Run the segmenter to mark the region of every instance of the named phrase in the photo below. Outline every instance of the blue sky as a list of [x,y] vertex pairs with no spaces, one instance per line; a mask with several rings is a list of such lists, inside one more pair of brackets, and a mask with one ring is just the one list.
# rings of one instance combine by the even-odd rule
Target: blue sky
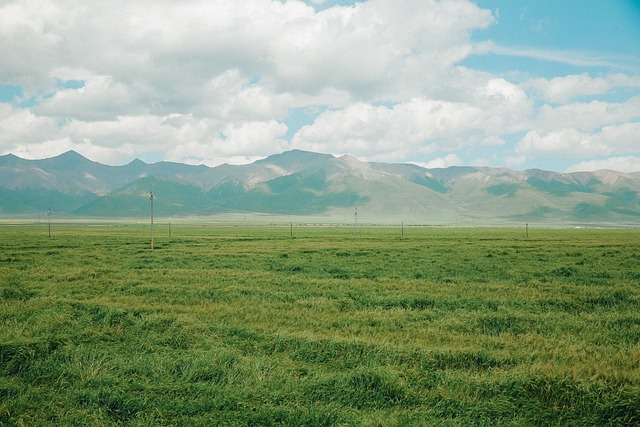
[[415,163],[429,167],[472,165],[565,171],[608,169],[640,172],[640,0],[532,0],[510,1],[486,0],[311,0],[127,1],[98,2],[8,0],[0,4],[0,130],[0,154],[12,153],[27,158],[48,158],[72,149],[100,163],[125,164],[137,157],[148,162],[167,160],[198,164],[247,163],[266,156],[295,148],[339,155],[350,154],[362,160]]
[[[532,2],[484,0],[477,0],[477,5],[496,11],[497,23],[473,36],[478,41],[490,39],[512,54],[493,54],[473,56],[465,61],[466,65],[496,73],[530,73],[540,77],[552,78],[565,74],[588,72],[593,73],[607,73],[611,71],[638,73],[640,65],[640,1],[584,1],[580,2],[544,0]],[[545,60],[541,57],[515,56],[513,51],[521,49],[525,52],[539,51],[541,55],[545,52],[558,60]]]

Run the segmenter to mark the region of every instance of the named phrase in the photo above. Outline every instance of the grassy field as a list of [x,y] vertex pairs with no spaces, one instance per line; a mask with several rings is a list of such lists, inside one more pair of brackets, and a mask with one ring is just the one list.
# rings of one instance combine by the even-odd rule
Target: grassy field
[[149,227],[120,225],[109,227],[55,226],[49,239],[46,227],[0,227],[0,425],[166,425],[417,426],[636,425],[640,422],[640,230],[537,230],[494,229],[407,228],[401,238],[399,229],[294,228],[292,239],[289,227],[173,227],[170,238],[167,227],[156,227],[156,248],[149,250]]

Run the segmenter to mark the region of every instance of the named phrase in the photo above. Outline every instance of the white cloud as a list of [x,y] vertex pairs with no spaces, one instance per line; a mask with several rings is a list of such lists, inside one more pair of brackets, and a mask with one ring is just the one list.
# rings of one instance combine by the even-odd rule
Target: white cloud
[[10,146],[19,142],[25,144],[36,142],[50,134],[56,132],[55,120],[47,117],[40,117],[33,114],[30,110],[16,109],[7,104],[0,104],[0,129],[3,129],[0,133],[0,142],[2,147]]
[[531,88],[540,93],[544,99],[556,103],[563,103],[582,95],[588,95],[603,94],[610,90],[610,84],[605,78],[593,78],[586,74],[564,76],[566,77],[557,77],[550,80],[544,79],[535,79],[524,83],[523,86]]
[[[583,73],[546,79],[530,79],[518,85],[507,79],[459,65],[470,54],[494,53],[538,58],[576,65],[606,65],[616,58],[597,58],[588,54],[527,49],[518,51],[502,48],[489,40],[472,42],[471,34],[496,23],[491,13],[466,0],[369,0],[342,7],[347,1],[247,0],[125,1],[15,0],[0,2],[0,83],[23,87],[22,106],[0,104],[0,153],[12,152],[29,157],[47,157],[72,148],[100,162],[125,163],[134,157],[213,164],[251,160],[294,147],[336,154],[351,154],[367,160],[404,161],[444,153],[436,161],[451,165],[460,160],[454,151],[464,149],[478,158],[492,158],[492,147],[501,146],[500,152],[507,153],[511,143],[515,151],[501,162],[520,165],[540,154],[572,158],[637,154],[637,122],[640,118],[640,77],[629,73],[591,75]],[[318,105],[323,112],[302,129],[289,129],[291,111]],[[65,88],[59,82],[83,80],[82,89]],[[525,135],[515,146],[514,135]],[[614,92],[617,103],[606,97]]]
[[272,120],[261,122],[253,122],[231,123],[225,126],[224,130],[214,137],[209,139],[200,138],[187,140],[168,149],[167,159],[198,164],[203,163],[211,166],[223,163],[241,163],[255,160],[273,153],[288,150],[288,143],[283,138],[287,131],[287,127],[281,123]]
[[512,167],[516,166],[520,166],[524,164],[527,158],[523,155],[519,155],[521,156],[510,156],[506,157],[505,161],[507,165]]
[[531,106],[525,94],[516,86],[502,79],[491,79],[478,89],[468,102],[453,102],[421,98],[417,98],[389,107],[359,103],[341,110],[325,112],[319,116],[313,124],[304,127],[293,137],[292,144],[299,148],[323,152],[350,153],[369,160],[387,159],[402,160],[418,153],[431,152],[437,147],[448,151],[471,145],[496,145],[504,143],[500,136],[506,132],[514,132],[520,130],[530,112]]
[[544,132],[533,130],[527,133],[517,145],[516,151],[527,156],[559,156],[571,158],[590,157],[617,154],[630,154],[637,153],[639,149],[640,129],[640,122],[602,127],[602,131],[589,133],[573,128],[565,128]]
[[[276,123],[279,133],[289,109],[318,104],[350,113],[374,101],[389,99],[411,104],[410,98],[426,93],[447,92],[442,83],[455,80],[452,67],[473,50],[469,32],[492,24],[492,14],[467,1],[408,0],[401,5],[389,0],[371,0],[348,7],[329,7],[319,11],[301,1],[237,0],[171,2],[143,0],[136,2],[117,0],[107,3],[91,0],[79,4],[70,0],[14,1],[0,5],[0,54],[3,58],[0,81],[25,87],[25,97],[37,96],[37,103],[17,121],[54,123],[51,135],[45,136],[35,128],[21,127],[24,141],[5,135],[1,152],[30,140],[50,149],[51,156],[61,151],[50,140],[64,140],[104,156],[103,146],[124,154],[132,151],[142,155],[154,146],[174,159],[221,159],[226,155],[251,157],[263,152],[260,137],[239,137],[216,141],[219,149],[206,148],[207,156],[188,151],[210,146],[220,132],[243,135],[266,132],[264,140],[275,141],[268,154],[283,145],[270,126],[253,128],[256,123]],[[451,115],[441,115],[441,129],[468,116],[474,106],[459,104],[466,112],[461,113],[444,103]],[[185,128],[176,129],[167,124],[177,117],[190,117],[190,138],[185,138]],[[56,88],[56,80],[80,79],[86,83],[82,89]],[[425,151],[411,139],[409,149]],[[357,138],[350,138],[355,147],[360,143]]]
[[607,169],[609,170],[613,170],[621,172],[640,172],[640,157],[628,156],[630,157],[615,157],[599,160],[594,160],[584,161],[573,165],[566,170],[566,172],[593,171]]
[[520,57],[559,63],[580,67],[628,68],[628,64],[634,64],[637,60],[637,58],[615,55],[611,55],[605,56],[601,53],[596,53],[571,50],[559,50],[535,48],[520,46],[500,46],[495,44],[490,47],[489,51],[498,55]]
[[592,77],[586,73],[581,74],[564,76],[550,79],[539,78],[528,80],[520,85],[525,89],[530,90],[544,99],[554,103],[565,103],[578,97],[605,94],[617,88],[636,88],[640,87],[640,77],[632,77],[619,73],[603,77]]
[[55,83],[48,71],[58,62],[58,51],[65,41],[64,36],[58,29],[67,26],[75,13],[71,11],[64,11],[53,2],[45,1],[41,2],[6,2],[0,8],[0,55],[3,59],[0,69],[0,81],[22,85],[34,93],[36,89]]
[[529,155],[562,156],[569,157],[573,156],[582,157],[595,155],[607,148],[603,146],[598,147],[592,136],[575,129],[569,128],[567,129],[561,129],[543,133],[536,130],[528,132],[521,141],[517,144],[517,152]]
[[532,124],[535,129],[546,131],[562,128],[568,128],[572,127],[584,131],[593,131],[607,125],[613,125],[626,123],[635,120],[640,119],[640,96],[635,96],[630,98],[623,102],[618,103],[614,103],[599,101],[591,101],[587,103],[574,103],[553,107],[546,105],[542,106]]
[[43,158],[72,149],[80,152],[92,159],[111,164],[123,164],[135,157],[146,159],[156,156],[158,152],[164,153],[163,159],[200,164],[215,165],[237,159],[255,159],[288,149],[288,143],[283,138],[287,131],[286,125],[273,120],[253,122],[218,122],[214,120],[197,118],[190,115],[171,115],[163,117],[147,115],[119,117],[113,120],[95,121],[74,120],[57,124],[52,118],[35,116],[28,110],[12,110],[6,106],[0,108],[0,126],[4,131],[0,136],[0,145],[8,147],[7,151],[25,158]]
[[71,118],[81,120],[105,120],[114,119],[120,116],[140,114],[146,110],[144,104],[132,98],[133,92],[123,84],[107,76],[92,76],[85,82],[84,87],[77,89],[61,89],[51,97],[41,99],[39,104],[30,110],[37,115],[63,118],[67,119]]
[[428,162],[420,163],[422,162],[413,162],[413,164],[429,169],[442,168],[446,168],[452,166],[459,166],[463,164],[462,161],[457,154],[451,153],[443,157],[439,157],[432,160]]
[[471,47],[468,38],[471,29],[485,27],[491,23],[491,15],[468,2],[435,2],[430,0],[406,1],[399,8],[396,2],[385,0],[372,0],[349,8],[331,8],[312,16],[296,20],[289,28],[290,32],[283,33],[274,49],[274,56],[278,69],[278,87],[313,93],[320,87],[332,87],[348,91],[359,100],[364,100],[394,96],[408,85],[414,92],[433,76],[440,76],[454,64],[469,54]]
[[599,136],[609,148],[612,153],[640,153],[640,122],[634,122],[632,123],[626,123],[619,125],[603,127]]
[[471,48],[468,38],[471,29],[487,27],[492,21],[491,14],[466,1],[437,2],[433,0],[407,1],[400,7],[388,0],[373,0],[350,7],[334,7],[319,12],[299,1],[236,0],[173,2],[101,2],[88,0],[80,7],[72,1],[17,2],[0,9],[0,23],[6,24],[2,36],[4,46],[21,46],[20,56],[7,50],[5,58],[22,62],[25,53],[35,52],[33,60],[25,65],[16,65],[15,72],[2,76],[4,80],[22,82],[23,76],[41,76],[33,79],[42,85],[56,77],[50,74],[57,67],[80,68],[87,69],[98,75],[106,75],[136,91],[139,82],[179,108],[183,104],[200,104],[198,88],[227,70],[236,69],[247,78],[258,74],[280,91],[289,91],[313,94],[327,88],[346,90],[360,98],[369,98],[383,92],[386,96],[408,81],[414,87],[418,75],[441,73],[468,54]]

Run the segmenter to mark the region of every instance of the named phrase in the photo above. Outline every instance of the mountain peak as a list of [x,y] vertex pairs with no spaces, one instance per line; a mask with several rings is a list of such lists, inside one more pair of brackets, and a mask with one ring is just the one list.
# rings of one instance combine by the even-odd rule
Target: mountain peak
[[11,165],[13,165],[22,160],[20,157],[16,156],[13,154],[9,153],[9,154],[0,156],[0,166]]
[[54,158],[66,159],[71,160],[88,160],[87,158],[81,155],[81,154],[74,150],[69,150],[57,156],[53,157]]
[[267,158],[256,161],[255,164],[263,164],[268,163],[275,164],[279,166],[288,165],[288,164],[304,162],[305,163],[319,161],[325,161],[336,157],[330,154],[324,154],[295,149],[281,153],[269,156]]
[[37,161],[41,165],[48,165],[48,166],[58,170],[71,170],[80,167],[80,165],[93,164],[98,164],[90,160],[73,150],[69,150],[57,156]]
[[134,166],[136,167],[145,166],[148,164],[138,158],[136,158],[126,165],[128,166]]
[[264,159],[253,162],[256,166],[276,167],[280,173],[284,175],[294,173],[305,171],[312,173],[320,168],[325,167],[328,162],[336,158],[330,154],[324,154],[295,149],[280,154],[272,155]]

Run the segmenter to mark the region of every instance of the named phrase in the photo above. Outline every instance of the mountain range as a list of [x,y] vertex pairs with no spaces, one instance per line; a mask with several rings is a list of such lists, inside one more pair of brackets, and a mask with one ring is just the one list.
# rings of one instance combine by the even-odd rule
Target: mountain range
[[281,218],[330,223],[401,223],[431,225],[504,225],[524,223],[558,226],[640,226],[640,173],[625,173],[606,170],[591,172],[561,173],[536,169],[522,171],[485,167],[455,167],[428,169],[415,165],[364,162],[352,157],[292,150],[245,165],[198,166],[167,162],[147,163],[137,159],[126,165],[111,166],[91,161],[73,150],[49,159],[27,160],[11,154],[0,156],[0,217],[20,217],[43,214],[50,208],[55,215],[73,218],[148,218],[150,193],[154,194],[154,214],[160,218],[247,218]]

